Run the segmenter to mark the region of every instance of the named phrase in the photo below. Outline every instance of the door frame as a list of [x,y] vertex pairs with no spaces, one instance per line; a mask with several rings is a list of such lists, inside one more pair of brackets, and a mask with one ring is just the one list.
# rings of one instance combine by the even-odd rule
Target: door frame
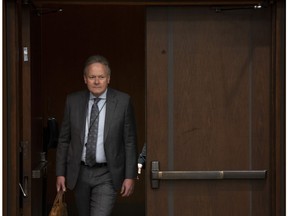
[[[30,56],[28,55],[29,61],[25,62],[22,47],[27,47],[30,52],[30,13],[28,8],[18,2],[5,1],[4,4],[4,30],[5,34],[3,39],[4,43],[3,72],[3,99],[4,103],[3,110],[4,117],[3,122],[3,171],[4,175],[3,182],[5,198],[3,197],[4,202],[3,215],[31,215],[31,199],[30,192],[32,171],[31,171],[29,142],[31,142],[31,108],[30,104],[31,99],[30,95],[31,91],[30,84]],[[23,183],[22,175],[28,177],[28,181]],[[24,166],[30,168],[23,170]],[[20,190],[22,186],[23,191]],[[28,207],[23,208],[24,205]],[[26,196],[24,198],[24,192]]]
[[19,14],[16,2],[8,1],[4,1],[3,4],[3,28],[4,32],[3,37],[3,124],[3,166],[3,215],[14,215],[12,216],[20,215],[19,196],[19,163],[20,123],[19,125],[20,112],[19,108],[20,102],[18,95],[20,86],[19,85],[19,64],[18,60],[19,36],[19,21],[18,23]]
[[[19,164],[19,152],[21,148],[22,133],[29,133],[29,127],[23,132],[25,128],[21,125],[22,119],[27,113],[21,108],[22,102],[21,72],[23,72],[21,68],[22,51],[21,36],[21,31],[22,24],[20,18],[22,1],[3,1],[3,8],[3,87],[3,161],[3,215],[17,216],[22,214],[19,200],[21,193],[19,185],[19,171],[21,164]],[[273,215],[279,216],[285,213],[285,150],[285,96],[285,90],[286,86],[285,77],[285,14],[285,1],[279,0],[274,2],[273,22],[272,33],[274,51],[273,60],[273,69],[275,72],[272,78],[273,91],[272,100],[274,103],[272,109],[273,110],[272,123],[276,128],[272,131],[272,141],[275,145],[271,147],[274,153],[273,158],[272,171],[274,175],[272,193],[274,196],[272,199],[272,209]],[[197,1],[195,0],[176,2],[161,1],[156,3],[152,1],[116,1],[98,1],[92,0],[80,1],[64,0],[60,1],[46,0],[47,1],[35,0],[36,5],[61,3],[64,4],[89,4],[122,5],[164,6],[189,5],[247,5],[259,4],[259,1],[248,1],[239,0],[235,1],[223,0]],[[147,172],[147,179],[149,183],[150,177]]]

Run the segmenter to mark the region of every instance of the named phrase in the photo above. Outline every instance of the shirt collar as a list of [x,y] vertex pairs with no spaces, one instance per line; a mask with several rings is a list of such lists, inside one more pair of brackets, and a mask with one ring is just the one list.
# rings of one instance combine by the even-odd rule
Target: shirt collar
[[[105,99],[106,99],[107,93],[107,88],[104,93],[103,93],[97,98]],[[93,98],[96,98],[90,91],[89,101],[90,100],[94,99],[93,100],[95,99]]]

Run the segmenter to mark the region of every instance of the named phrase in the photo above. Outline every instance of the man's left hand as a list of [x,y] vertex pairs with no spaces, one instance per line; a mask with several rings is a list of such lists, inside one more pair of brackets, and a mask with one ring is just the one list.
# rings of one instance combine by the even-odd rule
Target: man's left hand
[[135,182],[134,179],[125,179],[122,185],[121,192],[122,197],[128,197],[133,194],[134,190],[134,186]]

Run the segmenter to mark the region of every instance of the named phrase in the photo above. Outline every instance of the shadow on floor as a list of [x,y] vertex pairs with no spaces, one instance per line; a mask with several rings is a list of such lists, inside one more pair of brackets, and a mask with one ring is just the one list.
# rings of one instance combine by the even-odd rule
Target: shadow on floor
[[133,203],[133,204],[126,203],[124,204],[116,204],[116,205],[111,216],[145,216],[145,203],[141,204],[137,204]]

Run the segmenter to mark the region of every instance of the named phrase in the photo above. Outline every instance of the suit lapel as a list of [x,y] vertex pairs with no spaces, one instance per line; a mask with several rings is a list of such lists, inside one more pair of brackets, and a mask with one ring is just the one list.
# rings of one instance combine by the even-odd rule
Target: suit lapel
[[104,135],[104,143],[105,143],[109,130],[111,122],[112,122],[113,117],[117,103],[117,98],[116,100],[115,93],[109,88],[108,87],[106,102],[106,113],[105,118]]
[[83,121],[81,122],[80,123],[80,128],[82,129],[81,132],[81,141],[84,146],[85,133],[86,119],[87,114],[87,110],[89,99],[89,91],[86,91],[84,95],[84,97],[82,94],[79,100],[80,101],[79,106],[80,106],[79,109],[79,115],[80,115],[79,119]]

